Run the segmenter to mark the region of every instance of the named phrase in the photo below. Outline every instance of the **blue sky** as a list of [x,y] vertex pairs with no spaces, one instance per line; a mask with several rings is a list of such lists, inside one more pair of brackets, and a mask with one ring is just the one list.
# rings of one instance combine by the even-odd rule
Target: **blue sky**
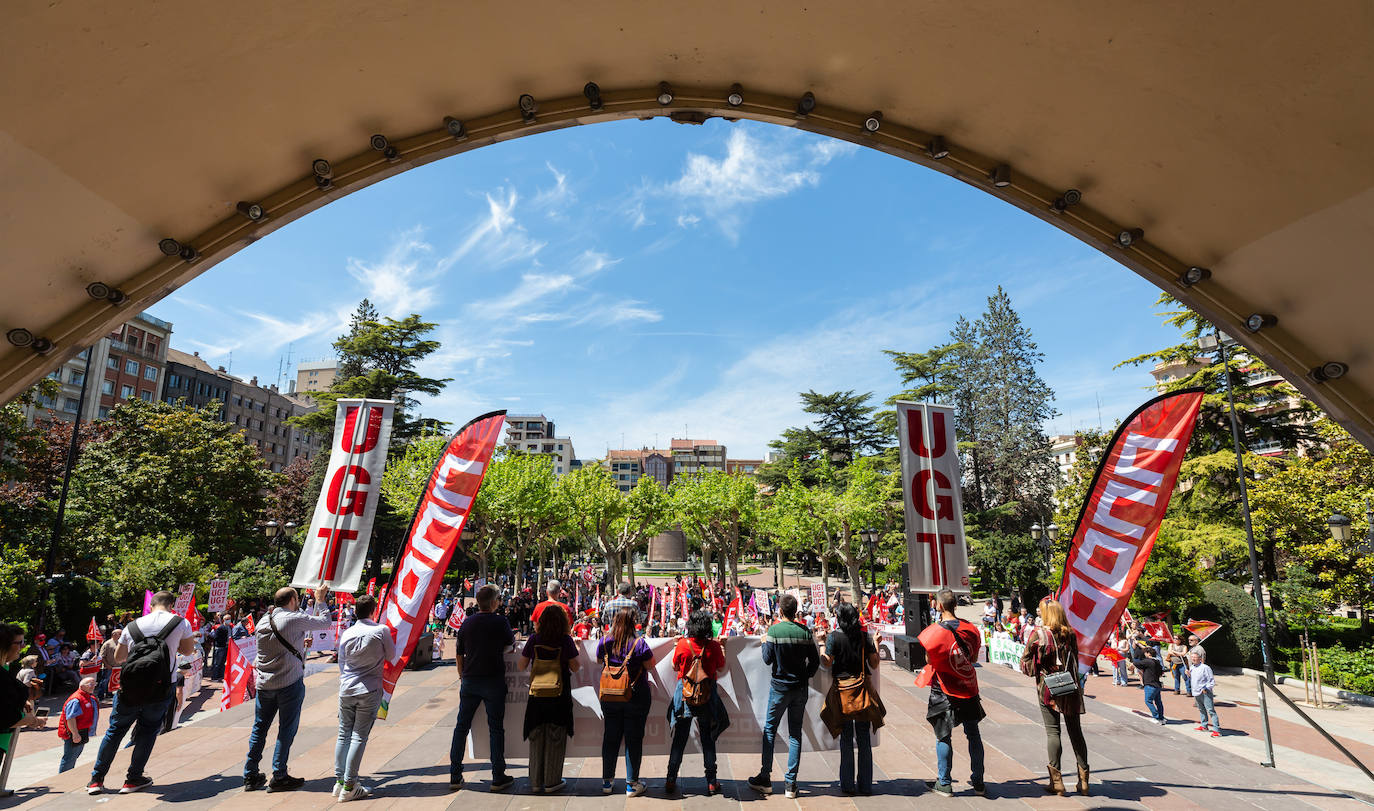
[[1175,334],[1154,315],[1155,288],[1092,248],[979,191],[900,159],[807,133],[747,122],[685,126],[658,119],[574,128],[499,144],[424,166],[353,194],[255,243],[151,309],[174,324],[173,346],[270,383],[289,349],[294,361],[327,357],[349,314],[364,295],[391,317],[417,312],[437,324],[443,347],[421,370],[452,381],[443,395],[423,402],[422,412],[456,424],[493,407],[547,414],[573,442],[579,458],[599,458],[608,447],[651,445],[688,434],[723,441],[732,458],[756,458],[785,427],[805,423],[796,392],[853,389],[887,397],[899,383],[882,349],[923,350],[942,342],[959,313],[975,319],[1000,282],[1047,357],[1040,371],[1056,392],[1059,416],[1045,427],[1050,434],[1099,424],[1109,425],[1148,397],[1146,368],[1111,369],[1117,361],[1171,342]]

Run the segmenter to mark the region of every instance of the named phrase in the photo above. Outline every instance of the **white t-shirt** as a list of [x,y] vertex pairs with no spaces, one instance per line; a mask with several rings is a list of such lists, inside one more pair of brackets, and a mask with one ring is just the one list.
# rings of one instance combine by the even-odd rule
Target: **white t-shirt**
[[[145,637],[152,637],[164,629],[174,615],[162,608],[156,608],[152,613],[134,620]],[[189,623],[183,618],[178,618],[181,620],[176,628],[169,633],[166,640],[170,654],[169,658],[171,674],[175,676],[177,668],[177,656],[181,641],[192,634]],[[134,645],[134,641],[127,625],[119,636],[119,643],[131,652]]]

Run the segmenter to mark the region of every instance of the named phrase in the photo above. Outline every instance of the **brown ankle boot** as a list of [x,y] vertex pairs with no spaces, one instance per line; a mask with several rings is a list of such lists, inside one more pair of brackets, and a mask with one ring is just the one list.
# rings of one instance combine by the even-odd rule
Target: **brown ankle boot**
[[1062,796],[1066,793],[1060,769],[1048,765],[1049,783],[1045,788],[1046,794],[1057,794]]
[[1079,795],[1084,796],[1089,796],[1089,769],[1081,766],[1078,766],[1078,777],[1077,790]]

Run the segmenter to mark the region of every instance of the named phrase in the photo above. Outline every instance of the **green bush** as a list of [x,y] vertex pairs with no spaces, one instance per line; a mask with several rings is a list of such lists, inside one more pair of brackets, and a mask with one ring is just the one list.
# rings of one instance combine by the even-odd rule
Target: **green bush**
[[1206,619],[1220,623],[1221,627],[1203,643],[1207,651],[1208,663],[1215,666],[1261,668],[1262,664],[1258,618],[1255,602],[1249,593],[1235,585],[1221,581],[1212,581],[1203,586],[1204,601],[1191,611],[1193,619]]
[[1374,694],[1374,644],[1352,650],[1342,647],[1333,647],[1319,650],[1320,669],[1323,683],[1328,685],[1363,694]]

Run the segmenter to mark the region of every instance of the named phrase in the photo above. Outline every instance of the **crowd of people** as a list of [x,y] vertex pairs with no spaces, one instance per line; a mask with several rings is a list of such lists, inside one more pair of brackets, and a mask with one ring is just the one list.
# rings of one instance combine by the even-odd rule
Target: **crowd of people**
[[[760,743],[761,767],[746,785],[760,794],[772,794],[775,739],[785,733],[788,753],[781,786],[787,797],[796,797],[809,682],[822,665],[833,678],[819,719],[839,742],[839,785],[848,796],[873,793],[872,730],[882,725],[885,710],[868,674],[879,665],[878,646],[866,626],[890,593],[870,601],[868,614],[842,598],[812,605],[809,592],[732,590],[694,578],[674,582],[674,612],[661,612],[649,587],[620,583],[606,596],[575,569],[566,570],[573,593],[561,579],[543,582],[542,600],[510,581],[445,586],[434,606],[431,630],[454,638],[460,679],[457,716],[449,757],[449,790],[463,789],[466,743],[479,708],[486,713],[493,792],[507,791],[516,783],[505,762],[506,655],[514,650],[530,685],[522,737],[529,745],[529,790],[536,795],[562,792],[566,746],[573,733],[572,673],[594,668],[602,718],[601,791],[611,794],[623,758],[625,795],[637,797],[649,791],[641,766],[646,724],[655,703],[647,676],[655,661],[649,638],[675,637],[670,659],[676,682],[662,709],[670,725],[671,749],[662,789],[667,796],[680,796],[679,771],[695,723],[703,756],[705,795],[720,793],[715,742],[732,721],[715,683],[726,666],[723,639],[754,633],[771,679]],[[131,758],[120,793],[136,792],[151,783],[144,770],[160,732],[169,728],[182,700],[178,686],[189,658],[201,647],[209,680],[224,680],[229,640],[254,637],[254,718],[243,766],[243,790],[293,791],[305,784],[288,769],[305,695],[306,640],[312,632],[340,628],[335,647],[339,676],[334,796],[343,802],[369,797],[359,771],[381,700],[383,666],[395,653],[391,631],[374,620],[379,601],[369,594],[332,604],[326,589],[304,594],[286,586],[269,599],[215,615],[197,631],[173,609],[175,595],[158,591],[146,615],[111,617],[77,657],[63,631],[37,637],[27,656],[22,627],[0,625],[0,729],[43,724],[33,709],[41,693],[73,689],[62,705],[57,732],[64,746],[59,770],[68,771],[100,728],[101,701],[111,692],[111,669],[121,673],[86,790],[100,795],[115,754],[131,733]],[[990,625],[1025,644],[1020,670],[1035,681],[1047,743],[1048,792],[1064,794],[1061,730],[1067,732],[1077,765],[1079,794],[1089,793],[1088,750],[1080,723],[1086,674],[1079,674],[1077,642],[1060,605],[1050,598],[1025,612],[1016,598],[1008,615],[990,600]],[[968,746],[971,785],[978,795],[986,792],[979,722],[984,718],[975,667],[984,638],[979,627],[956,616],[957,597],[942,590],[932,602],[932,621],[918,637],[927,662],[916,683],[930,688],[927,718],[934,732],[938,768],[932,791],[952,795],[953,730],[961,728]],[[1164,724],[1161,696],[1163,674],[1173,673],[1175,691],[1195,696],[1203,728],[1219,734],[1212,694],[1216,684],[1198,639],[1177,638],[1163,648],[1129,622],[1122,624],[1114,678],[1125,684],[1128,666],[1138,673],[1152,717]],[[272,725],[278,728],[268,776],[261,767]],[[592,656],[577,642],[596,640]],[[7,668],[19,659],[17,677]]]

